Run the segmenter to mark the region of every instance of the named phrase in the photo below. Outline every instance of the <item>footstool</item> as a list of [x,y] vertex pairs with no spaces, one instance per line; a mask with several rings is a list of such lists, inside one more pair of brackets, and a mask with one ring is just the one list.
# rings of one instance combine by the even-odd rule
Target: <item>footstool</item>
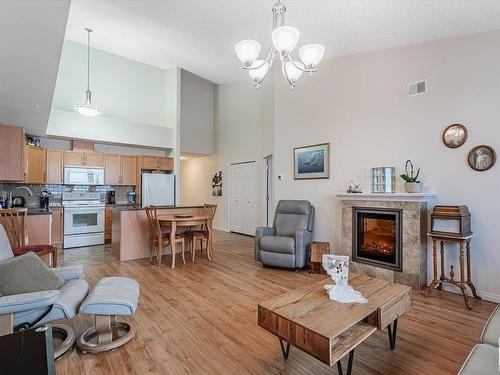
[[125,322],[120,322],[116,320],[116,316],[133,316],[136,310],[140,289],[139,284],[133,279],[121,277],[107,277],[98,281],[80,307],[80,313],[95,315],[95,326],[91,327],[79,336],[77,343],[77,348],[84,352],[95,353],[114,349],[128,342],[134,337],[136,332],[133,326]]

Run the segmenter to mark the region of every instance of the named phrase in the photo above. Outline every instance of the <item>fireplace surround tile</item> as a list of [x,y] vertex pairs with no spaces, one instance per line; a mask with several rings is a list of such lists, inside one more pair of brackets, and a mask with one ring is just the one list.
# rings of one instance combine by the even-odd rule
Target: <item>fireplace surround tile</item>
[[347,199],[342,201],[342,238],[341,255],[347,255],[352,259],[352,224],[353,207],[385,208],[398,209],[402,209],[403,213],[403,217],[402,221],[403,227],[402,251],[403,255],[403,270],[400,272],[362,263],[351,261],[351,269],[356,272],[391,281],[397,282],[408,285],[419,291],[427,285],[427,240],[426,236],[427,220],[427,202],[423,201],[385,200],[380,200],[364,200],[360,199],[352,200]]

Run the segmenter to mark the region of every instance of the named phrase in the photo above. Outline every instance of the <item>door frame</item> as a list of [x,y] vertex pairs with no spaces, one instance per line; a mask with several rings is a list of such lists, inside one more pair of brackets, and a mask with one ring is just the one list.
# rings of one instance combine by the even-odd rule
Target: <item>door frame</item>
[[228,191],[228,214],[229,222],[228,229],[230,233],[236,233],[242,235],[246,235],[246,234],[238,232],[233,232],[231,229],[232,227],[231,222],[232,224],[231,210],[232,212],[232,179],[231,170],[233,165],[237,165],[253,163],[255,164],[256,171],[257,173],[257,165],[256,160],[246,160],[248,161],[235,162],[229,163],[228,174],[229,178],[228,183],[229,188]]

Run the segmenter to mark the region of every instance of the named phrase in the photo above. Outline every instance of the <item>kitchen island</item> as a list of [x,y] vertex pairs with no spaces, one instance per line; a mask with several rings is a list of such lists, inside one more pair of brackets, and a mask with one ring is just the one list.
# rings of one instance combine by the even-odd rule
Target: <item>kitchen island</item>
[[[112,215],[112,253],[115,258],[122,261],[145,258],[149,258],[151,254],[151,234],[148,220],[144,209],[140,207],[114,207]],[[179,214],[190,214],[195,215],[204,213],[204,206],[168,206],[166,207],[158,207],[158,215]]]

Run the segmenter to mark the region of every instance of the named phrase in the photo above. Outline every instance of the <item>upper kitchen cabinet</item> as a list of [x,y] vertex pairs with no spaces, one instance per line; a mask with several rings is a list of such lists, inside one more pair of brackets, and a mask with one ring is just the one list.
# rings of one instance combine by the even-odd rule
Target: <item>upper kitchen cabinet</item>
[[24,182],[32,184],[41,184],[45,183],[46,167],[46,149],[38,147],[30,146],[25,146],[25,177]]
[[1,125],[0,125],[0,149],[2,153],[2,161],[0,164],[0,181],[24,181],[25,166],[24,159],[25,135],[23,128]]
[[62,184],[64,176],[63,174],[64,156],[64,151],[55,149],[46,149],[46,183],[51,184]]
[[193,74],[185,70],[181,70],[180,81],[180,149],[181,153],[191,153],[209,155],[213,153],[214,133],[214,93],[215,87],[214,83]]
[[173,171],[173,158],[165,157],[142,156],[140,159],[140,165],[141,169],[151,170]]
[[64,151],[64,165],[67,166],[93,167],[104,167],[104,161],[103,154],[99,153],[82,151]]
[[136,157],[134,156],[115,155],[111,154],[107,154],[104,156],[105,164],[105,184],[114,185],[126,185],[131,186],[136,185],[136,177],[137,173],[136,164]]

